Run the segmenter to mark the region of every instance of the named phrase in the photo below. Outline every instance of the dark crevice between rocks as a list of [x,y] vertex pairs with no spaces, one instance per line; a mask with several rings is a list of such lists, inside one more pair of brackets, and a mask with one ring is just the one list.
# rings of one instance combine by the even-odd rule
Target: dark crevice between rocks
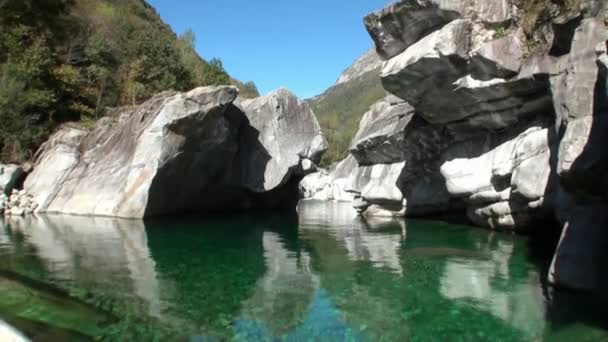
[[554,40],[548,55],[558,57],[566,55],[570,53],[572,45],[574,35],[576,30],[580,25],[583,18],[584,17],[580,16],[563,24],[553,24]]

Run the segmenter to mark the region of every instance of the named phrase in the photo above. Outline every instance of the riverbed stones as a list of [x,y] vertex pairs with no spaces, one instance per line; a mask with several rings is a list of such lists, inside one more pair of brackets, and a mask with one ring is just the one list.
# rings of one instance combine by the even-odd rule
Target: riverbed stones
[[7,216],[22,216],[32,214],[38,206],[38,205],[34,200],[32,195],[28,193],[24,190],[19,190],[13,189],[11,196],[9,197],[4,194],[0,195],[0,212]]

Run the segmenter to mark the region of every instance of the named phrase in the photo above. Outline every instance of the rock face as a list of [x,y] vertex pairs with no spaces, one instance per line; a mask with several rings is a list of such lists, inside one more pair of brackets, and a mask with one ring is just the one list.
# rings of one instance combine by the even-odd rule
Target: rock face
[[357,161],[351,155],[338,164],[331,170],[318,169],[318,172],[307,175],[299,184],[300,193],[300,197],[304,199],[310,199],[326,201],[332,201],[353,202],[356,193],[353,188],[354,172],[358,167]]
[[404,129],[409,124],[413,117],[414,113],[414,108],[402,100],[393,96],[389,96],[372,106],[369,112],[365,114],[360,123],[360,128],[353,141],[351,148],[351,152],[361,165],[368,165],[397,162],[403,160]]
[[[261,206],[282,202],[280,198],[292,192],[280,190],[294,177],[301,177],[314,168],[314,164],[326,145],[312,112],[287,91],[280,91],[254,101],[243,102],[243,108],[252,112],[246,114],[234,103],[239,92],[231,86],[199,88],[187,93],[162,93],[138,107],[121,109],[119,117],[102,119],[91,132],[79,128],[65,127],[52,136],[38,153],[33,173],[26,180],[25,189],[34,196],[38,212],[109,216],[135,218],[172,214],[197,210],[244,209],[253,206],[252,201]],[[273,198],[274,202],[259,197],[267,194]],[[288,135],[287,123],[293,127]]]
[[374,105],[364,117],[350,154],[357,162],[351,173],[349,190],[356,195],[353,205],[365,215],[408,216],[454,214],[466,217],[474,224],[493,229],[528,232],[548,225],[563,230],[549,279],[554,285],[598,292],[608,284],[598,261],[608,257],[608,233],[599,227],[608,222],[608,153],[603,147],[608,139],[608,35],[606,3],[588,0],[569,6],[552,3],[528,26],[529,14],[515,2],[507,0],[403,0],[368,16],[364,21],[384,62],[380,73],[384,88],[392,95]]
[[321,134],[321,130],[313,112],[308,105],[298,99],[287,90],[282,89],[259,98],[242,101],[240,105],[247,117],[250,127],[245,130],[243,138],[245,142],[249,141],[258,142],[253,144],[241,144],[239,164],[245,167],[239,170],[242,176],[239,183],[247,186],[250,190],[258,192],[268,191],[285,184],[294,175],[301,175],[315,171],[314,162],[319,160],[322,154],[327,148],[327,143]]

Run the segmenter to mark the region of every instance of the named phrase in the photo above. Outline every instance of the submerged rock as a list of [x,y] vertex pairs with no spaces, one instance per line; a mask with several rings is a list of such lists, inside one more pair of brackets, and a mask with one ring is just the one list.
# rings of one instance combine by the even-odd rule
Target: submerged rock
[[[301,177],[312,170],[312,166],[327,146],[312,111],[287,91],[279,91],[258,99],[243,102],[240,109],[234,102],[239,92],[234,87],[205,87],[186,93],[161,93],[138,107],[120,109],[120,116],[102,119],[92,131],[71,127],[64,127],[51,137],[39,150],[33,172],[26,180],[25,187],[34,197],[39,212],[138,218],[203,210],[245,209],[254,206],[274,206],[286,196],[297,197],[297,189],[280,190],[294,177]],[[257,200],[259,194],[266,194],[274,200]]]

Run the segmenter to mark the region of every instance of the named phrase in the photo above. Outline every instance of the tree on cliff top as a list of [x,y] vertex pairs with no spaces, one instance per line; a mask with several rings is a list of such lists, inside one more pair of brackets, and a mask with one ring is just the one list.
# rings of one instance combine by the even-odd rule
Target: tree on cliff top
[[205,61],[194,50],[195,36],[190,30],[179,38],[160,18],[153,8],[141,0],[2,0],[0,4],[0,119],[4,123],[0,128],[0,160],[14,162],[26,161],[59,123],[70,121],[92,121],[102,115],[104,108],[141,103],[159,91],[172,90],[184,91],[199,86],[229,84],[235,83],[224,69],[220,60]]

